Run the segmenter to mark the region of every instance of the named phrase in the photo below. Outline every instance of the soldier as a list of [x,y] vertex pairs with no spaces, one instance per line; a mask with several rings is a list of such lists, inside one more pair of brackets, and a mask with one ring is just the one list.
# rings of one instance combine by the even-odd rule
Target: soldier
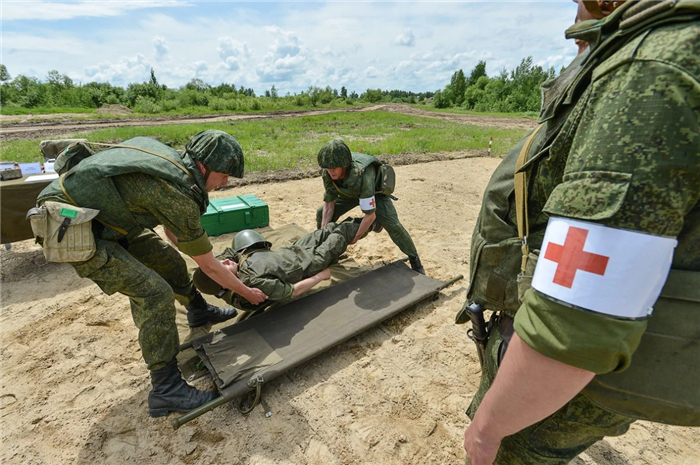
[[[176,361],[179,345],[174,300],[186,306],[188,324],[193,327],[226,321],[236,315],[235,309],[209,305],[195,288],[183,257],[152,230],[162,224],[168,237],[182,252],[191,256],[211,278],[258,304],[267,297],[260,290],[248,288],[226,270],[214,256],[207,236],[200,224],[200,216],[206,210],[209,192],[227,183],[229,176],[242,177],[244,170],[243,154],[239,144],[232,136],[221,131],[208,130],[193,136],[182,154],[151,138],[139,137],[86,158],[40,193],[37,204],[50,206],[54,202],[62,202],[69,217],[72,206],[97,209],[99,213],[92,225],[96,246],[92,257],[70,263],[79,275],[90,279],[109,295],[119,292],[129,297],[133,319],[139,331],[139,345],[151,375],[152,385],[148,400],[149,414],[153,417],[165,416],[172,412],[185,412],[211,401],[218,395],[214,392],[196,390],[183,380]],[[43,241],[44,249],[52,245],[46,237]]]
[[[265,307],[274,302],[284,303],[303,294],[320,282],[330,278],[329,266],[336,263],[341,255],[346,251],[348,245],[356,236],[361,220],[353,219],[338,224],[330,223],[323,227],[296,240],[292,245],[271,251],[271,243],[265,240],[261,234],[253,230],[244,230],[236,234],[231,248],[227,248],[222,255],[223,259],[222,263],[246,285],[262,290],[269,298],[261,305]],[[221,287],[200,270],[196,270],[193,277],[195,286],[204,293],[219,296],[230,304],[245,310],[255,310],[262,306],[257,306]]]
[[409,257],[411,268],[421,274],[425,274],[413,241],[399,220],[390,195],[377,193],[378,177],[378,169],[382,163],[374,157],[360,153],[352,153],[346,144],[341,140],[333,140],[324,145],[318,153],[318,164],[323,170],[322,176],[325,189],[323,206],[317,210],[317,227],[321,228],[330,222],[336,221],[340,216],[359,205],[365,216],[354,238],[349,244],[353,244],[369,230],[377,220],[376,231],[384,228],[401,251]]
[[[637,2],[582,1],[601,21],[583,21],[567,31],[567,37],[585,39],[592,47],[575,61],[581,70],[565,75],[545,93],[541,117],[542,129],[530,142],[527,191],[530,223],[547,225],[543,236],[530,234],[523,246],[541,250],[530,289],[526,291],[513,319],[511,311],[499,311],[486,346],[481,384],[467,413],[473,419],[464,436],[464,445],[470,464],[565,464],[601,438],[624,434],[636,418],[693,426],[700,425],[697,371],[698,286],[700,282],[700,12],[697,2],[665,4],[649,0]],[[502,302],[508,283],[498,283],[496,260],[484,259],[487,248],[474,242],[472,269],[484,275],[485,306]],[[477,240],[487,235],[489,209],[486,198],[474,236]],[[670,337],[654,339],[660,326],[644,333],[662,317],[675,325]],[[672,311],[663,311],[670,295],[675,299]],[[473,297],[478,290],[473,278],[469,293]],[[567,110],[568,103],[557,91],[574,100]],[[658,349],[638,355],[645,346]],[[634,370],[635,366],[655,368]]]

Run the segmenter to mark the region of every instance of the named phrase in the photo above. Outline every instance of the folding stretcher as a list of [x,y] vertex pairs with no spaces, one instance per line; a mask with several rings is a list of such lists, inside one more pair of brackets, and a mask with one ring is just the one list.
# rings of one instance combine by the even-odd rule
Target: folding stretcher
[[262,384],[274,378],[418,303],[432,297],[436,297],[439,291],[461,279],[461,274],[446,283],[414,272],[402,261],[397,261],[362,275],[242,321],[186,343],[180,349],[192,347],[213,378],[221,397],[171,421],[175,429],[208,411],[251,392],[257,395],[247,412],[251,411],[260,398]]

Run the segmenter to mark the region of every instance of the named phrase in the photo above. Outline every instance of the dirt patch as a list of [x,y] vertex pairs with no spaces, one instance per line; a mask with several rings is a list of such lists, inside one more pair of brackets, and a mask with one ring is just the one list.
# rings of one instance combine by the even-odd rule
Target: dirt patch
[[72,118],[68,115],[50,115],[11,117],[5,116],[0,119],[0,141],[60,138],[73,138],[76,133],[121,126],[153,126],[176,123],[188,123],[217,122],[252,119],[289,118],[318,115],[336,112],[390,111],[398,113],[434,118],[464,124],[499,127],[509,129],[532,129],[537,125],[534,119],[439,113],[403,104],[381,104],[369,106],[358,106],[350,108],[310,110],[297,110],[250,114],[222,114],[191,116],[125,116],[118,118],[85,119],[79,120]]
[[121,115],[131,114],[135,112],[134,111],[125,106],[117,104],[112,104],[108,105],[105,105],[94,111],[98,114]]

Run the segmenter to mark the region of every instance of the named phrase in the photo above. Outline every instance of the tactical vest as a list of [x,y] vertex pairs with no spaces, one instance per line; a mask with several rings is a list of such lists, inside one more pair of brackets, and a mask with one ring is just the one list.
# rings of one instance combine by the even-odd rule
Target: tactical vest
[[359,198],[361,191],[364,172],[370,165],[374,165],[378,167],[382,165],[381,161],[373,156],[361,153],[352,152],[352,163],[348,169],[350,171],[342,187],[338,186],[330,177],[324,169],[323,175],[335,186],[335,192],[345,197]]
[[115,237],[126,236],[130,232],[141,228],[117,190],[112,177],[132,173],[142,173],[166,180],[176,185],[199,206],[201,215],[205,212],[208,204],[208,196],[201,176],[195,177],[192,173],[198,172],[198,168],[189,155],[180,152],[154,139],[146,137],[137,137],[83,159],[74,167],[54,181],[39,194],[38,201],[50,197],[63,196],[77,206],[96,209],[100,211],[96,219],[110,228],[109,234]]
[[[700,18],[700,0],[663,1],[642,0],[638,2],[628,2],[604,19],[578,23],[567,31],[567,37],[580,38],[590,43],[589,50],[578,56],[558,78],[543,85],[543,104],[538,122],[540,126],[511,150],[494,172],[485,192],[481,211],[472,236],[470,282],[467,292],[467,304],[474,302],[486,308],[514,315],[519,308],[522,296],[529,283],[544,235],[548,219],[541,202],[524,202],[519,229],[515,174],[523,178],[521,193],[527,194],[533,186],[528,181],[529,174],[536,173],[539,162],[552,156],[550,148],[580,97],[587,89],[597,68],[625,45],[642,39],[651,28],[673,23],[696,21]],[[646,332],[629,368],[624,372],[597,376],[582,393],[605,408],[633,417],[674,424],[700,426],[700,336],[700,272],[672,270],[654,310]],[[553,162],[563,167],[566,158]],[[563,158],[569,154],[558,153]]]

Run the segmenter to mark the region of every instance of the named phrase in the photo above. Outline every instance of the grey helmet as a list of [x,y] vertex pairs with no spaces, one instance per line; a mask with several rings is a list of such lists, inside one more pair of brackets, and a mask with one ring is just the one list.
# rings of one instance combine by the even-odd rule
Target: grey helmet
[[242,178],[244,171],[244,160],[242,148],[233,136],[225,132],[217,130],[206,130],[195,135],[188,143],[185,148],[186,152],[190,154],[194,159],[200,161],[208,170],[220,173],[224,173],[237,178]]
[[232,244],[234,252],[238,254],[249,248],[256,246],[255,248],[263,248],[270,249],[272,245],[269,241],[266,241],[264,237],[258,232],[250,229],[239,231],[235,236]]
[[337,140],[333,140],[325,144],[318,153],[318,163],[320,167],[327,169],[337,168],[341,167],[345,168],[349,167],[352,162],[352,155],[350,150],[346,144],[338,138]]

